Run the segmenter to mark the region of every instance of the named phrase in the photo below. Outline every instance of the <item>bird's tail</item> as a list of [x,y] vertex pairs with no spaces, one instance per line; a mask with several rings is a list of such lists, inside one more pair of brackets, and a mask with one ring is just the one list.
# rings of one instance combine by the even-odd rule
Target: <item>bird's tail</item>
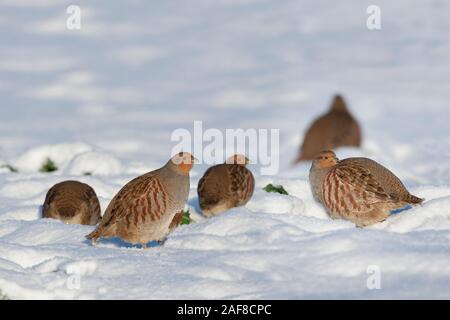
[[98,242],[96,241],[100,238],[102,231],[101,233],[101,228],[98,228],[91,233],[86,236],[86,238],[92,241],[93,243]]
[[425,199],[417,197],[413,195],[409,194],[409,195],[406,200],[407,203],[414,204],[421,204]]
[[182,209],[180,212],[176,213],[172,221],[169,226],[169,231],[171,231],[177,227],[181,224],[183,218],[184,212]]

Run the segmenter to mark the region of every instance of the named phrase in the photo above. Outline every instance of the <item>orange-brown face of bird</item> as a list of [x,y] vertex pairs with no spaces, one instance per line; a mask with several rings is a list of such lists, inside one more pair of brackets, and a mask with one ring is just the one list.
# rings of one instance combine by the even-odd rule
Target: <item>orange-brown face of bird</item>
[[339,160],[334,152],[330,150],[325,150],[327,151],[323,151],[317,155],[314,161],[314,165],[320,168],[328,168],[333,166],[337,164]]
[[197,160],[192,154],[191,154],[187,152],[180,152],[172,157],[171,160],[179,169],[182,173],[188,174],[192,168],[195,162],[196,164]]
[[230,157],[226,160],[226,164],[237,164],[245,166],[246,165],[250,163],[250,160],[246,157],[245,156],[240,154],[237,154]]

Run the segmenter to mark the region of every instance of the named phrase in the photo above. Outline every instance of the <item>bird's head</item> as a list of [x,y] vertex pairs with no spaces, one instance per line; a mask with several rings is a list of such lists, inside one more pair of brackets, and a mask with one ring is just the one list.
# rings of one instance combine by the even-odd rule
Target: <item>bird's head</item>
[[226,164],[236,164],[245,166],[250,163],[250,160],[246,157],[244,155],[238,154],[234,154],[236,155],[231,156],[226,160]]
[[333,98],[333,100],[331,104],[331,110],[334,111],[341,112],[345,112],[347,111],[347,107],[346,103],[344,99],[341,94],[336,94]]
[[313,166],[321,169],[328,168],[335,166],[339,161],[335,154],[336,153],[331,150],[326,150],[321,152],[317,155],[313,161]]
[[189,174],[189,173],[193,166],[193,164],[199,161],[191,154],[187,152],[178,152],[180,153],[174,155],[171,159],[170,161],[175,167],[178,171],[184,174]]

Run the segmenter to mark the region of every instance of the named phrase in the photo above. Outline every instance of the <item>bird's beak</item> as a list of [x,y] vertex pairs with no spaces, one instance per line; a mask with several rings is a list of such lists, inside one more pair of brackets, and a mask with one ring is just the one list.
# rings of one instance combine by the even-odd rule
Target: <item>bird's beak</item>
[[195,163],[199,163],[199,160],[193,156],[192,156],[191,160],[193,164]]

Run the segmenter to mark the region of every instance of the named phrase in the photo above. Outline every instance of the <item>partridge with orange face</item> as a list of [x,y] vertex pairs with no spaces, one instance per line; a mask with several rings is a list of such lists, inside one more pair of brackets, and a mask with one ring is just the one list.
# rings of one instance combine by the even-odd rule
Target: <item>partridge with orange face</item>
[[391,171],[374,161],[366,158],[350,158],[339,161],[333,151],[322,151],[313,162],[309,177],[312,191],[315,198],[324,205],[329,215],[333,218],[340,218],[352,221],[359,227],[367,226],[384,220],[390,215],[392,210],[400,209],[410,204],[414,205],[422,203],[423,199],[410,194],[403,184]]
[[357,122],[350,113],[343,98],[339,95],[336,95],[333,100],[330,110],[313,122],[311,126],[307,131],[303,142],[297,162],[307,160],[313,160],[317,154],[321,152],[322,150],[333,149],[344,146],[350,146],[359,147],[361,144],[361,131]]
[[227,159],[226,163],[214,166],[208,169],[200,180],[197,188],[200,206],[204,214],[209,217],[216,215],[232,208],[245,205],[252,197],[254,189],[254,178],[252,173],[245,166],[250,162],[244,155],[235,155]]
[[57,219],[69,224],[76,224],[93,225],[97,224],[101,217],[100,203],[94,190],[87,184],[76,181],[63,181],[63,182],[56,184],[47,192],[42,211],[43,218],[50,218]]
[[190,185],[189,180],[189,173],[196,159],[190,153],[182,152],[173,157],[161,168],[138,177],[126,184],[111,201],[104,215],[102,222],[95,231],[86,237],[95,242],[101,237],[109,238],[118,237],[129,243],[146,245],[151,241],[162,241],[174,226],[171,221],[178,218],[182,211],[188,198]]

